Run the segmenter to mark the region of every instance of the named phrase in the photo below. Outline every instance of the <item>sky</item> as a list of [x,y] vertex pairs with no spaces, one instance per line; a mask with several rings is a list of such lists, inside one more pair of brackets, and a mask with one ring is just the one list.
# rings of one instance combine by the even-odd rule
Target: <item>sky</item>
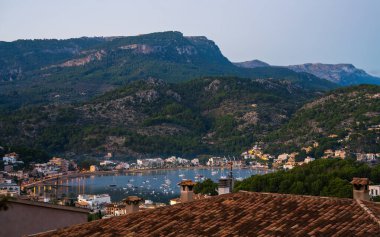
[[127,36],[155,32],[173,30],[179,31],[188,36],[199,35],[206,36],[217,44],[225,56],[234,62],[259,59],[273,65],[289,65],[305,63],[351,63],[371,74],[380,76],[380,0],[211,0],[107,0],[0,0],[0,41],[12,41],[18,39],[53,38],[69,38],[85,36]]

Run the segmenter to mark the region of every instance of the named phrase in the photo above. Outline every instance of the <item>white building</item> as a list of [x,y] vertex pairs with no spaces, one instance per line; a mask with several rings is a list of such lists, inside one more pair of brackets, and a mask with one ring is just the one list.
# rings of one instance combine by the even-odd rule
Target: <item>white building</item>
[[12,172],[10,172],[7,174],[12,177],[17,177],[18,179],[22,179],[24,178],[24,174],[22,170],[18,171]]
[[191,162],[189,160],[179,157],[177,159],[177,163],[183,165],[189,164]]
[[0,195],[4,195],[8,196],[8,195],[13,197],[15,196],[19,196],[20,194],[20,186],[16,185],[18,184],[12,183],[7,182],[5,183],[0,183]]
[[372,153],[357,153],[356,156],[357,156],[357,160],[360,161],[375,161],[376,159],[376,154]]
[[277,160],[282,161],[286,161],[288,159],[289,155],[290,154],[284,153],[279,155],[278,154]]
[[162,167],[164,164],[164,160],[160,158],[154,158],[150,159],[137,159],[137,165],[140,167]]
[[172,156],[166,159],[165,160],[166,163],[173,163],[173,164],[177,162],[177,158],[174,156]]
[[197,166],[199,165],[199,159],[197,158],[193,159],[192,158],[191,163],[192,165]]
[[82,206],[86,206],[92,209],[92,208],[96,208],[102,205],[108,204],[111,203],[111,199],[109,195],[110,194],[103,194],[93,195],[82,194],[78,195],[78,203]]
[[5,165],[10,164],[15,164],[17,162],[18,154],[14,153],[10,153],[5,155],[4,154],[3,161]]
[[294,168],[294,165],[292,164],[287,163],[283,165],[283,167],[285,170],[289,170]]
[[115,169],[120,170],[125,169],[129,169],[130,165],[128,163],[124,162],[120,162],[115,168]]
[[221,166],[227,163],[227,159],[226,158],[216,157],[213,157],[209,158],[209,159],[207,163],[208,166]]
[[304,159],[304,163],[308,164],[309,163],[315,160],[316,159],[309,156],[308,156]]
[[369,185],[369,194],[371,197],[375,197],[380,196],[380,185]]
[[114,165],[116,164],[112,161],[108,160],[105,160],[100,162],[100,166],[103,166]]

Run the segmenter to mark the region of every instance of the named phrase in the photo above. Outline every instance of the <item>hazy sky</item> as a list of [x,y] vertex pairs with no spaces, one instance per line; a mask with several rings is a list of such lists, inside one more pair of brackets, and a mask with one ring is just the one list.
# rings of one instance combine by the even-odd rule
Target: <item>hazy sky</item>
[[133,1],[123,0],[0,0],[0,40],[7,41],[36,38],[67,38],[85,36],[106,36],[133,35],[160,31],[173,30],[181,31],[186,35],[203,35],[215,41],[225,56],[232,61],[259,59],[274,65],[285,65],[309,62],[338,63],[351,63],[366,70],[370,73],[380,75],[380,0],[218,0],[137,0]]

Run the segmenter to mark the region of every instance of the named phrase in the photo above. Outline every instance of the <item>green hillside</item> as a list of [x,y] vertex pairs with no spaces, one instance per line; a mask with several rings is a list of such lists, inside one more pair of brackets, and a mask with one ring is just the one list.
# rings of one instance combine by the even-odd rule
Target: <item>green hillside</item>
[[319,142],[319,147],[313,150],[315,157],[320,157],[325,149],[334,149],[343,148],[352,152],[380,152],[380,86],[362,85],[337,89],[311,102],[306,104],[292,117],[290,121],[278,130],[267,136],[265,140],[269,145],[267,150],[273,153],[287,152],[297,150],[303,147],[311,145],[315,142]]
[[318,78],[309,74],[299,73],[283,68],[271,67],[251,69],[237,67],[224,57],[216,44],[205,37],[185,37],[179,32],[163,32],[129,37],[97,38],[84,38],[64,40],[23,40],[12,42],[0,42],[0,95],[2,99],[0,103],[0,109],[15,109],[23,106],[78,102],[82,102],[126,85],[131,81],[143,79],[154,78],[176,83],[206,76],[234,76],[259,79],[285,79],[297,83],[304,88],[313,89],[329,89],[337,86],[333,83]]
[[245,79],[230,77],[208,77],[175,84],[156,79],[138,80],[120,89],[105,94],[89,102],[78,104],[54,105],[24,108],[9,114],[3,114],[0,118],[1,145],[23,145],[53,153],[73,152],[73,154],[93,153],[111,151],[121,154],[128,154],[134,156],[145,154],[167,154],[190,155],[210,153],[217,154],[238,154],[256,141],[286,122],[295,111],[311,98],[322,94],[319,90],[304,89],[300,84],[278,79]]
[[251,177],[235,184],[235,191],[239,190],[243,190],[261,192],[286,193],[302,195],[325,196],[352,198],[352,184],[350,183],[354,177],[358,177],[369,178],[372,182],[376,184],[380,183],[380,164],[370,168],[367,164],[356,162],[352,160],[328,159],[320,159],[305,165],[300,166],[288,171],[279,171],[271,174],[251,176]]

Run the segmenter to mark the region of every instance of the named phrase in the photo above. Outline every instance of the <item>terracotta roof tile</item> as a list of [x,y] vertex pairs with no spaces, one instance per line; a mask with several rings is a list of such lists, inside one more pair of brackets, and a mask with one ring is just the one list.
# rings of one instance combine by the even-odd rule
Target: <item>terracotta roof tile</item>
[[367,178],[353,178],[353,181],[352,179],[351,184],[362,185],[368,185],[369,183],[369,179]]
[[194,186],[196,183],[191,180],[184,180],[179,183],[177,184],[182,186],[184,185],[187,186]]
[[41,236],[166,236],[380,236],[380,206],[374,203],[341,198],[329,198],[293,195],[245,192],[222,195],[200,200],[133,213],[128,215],[101,220],[78,225],[40,235]]

